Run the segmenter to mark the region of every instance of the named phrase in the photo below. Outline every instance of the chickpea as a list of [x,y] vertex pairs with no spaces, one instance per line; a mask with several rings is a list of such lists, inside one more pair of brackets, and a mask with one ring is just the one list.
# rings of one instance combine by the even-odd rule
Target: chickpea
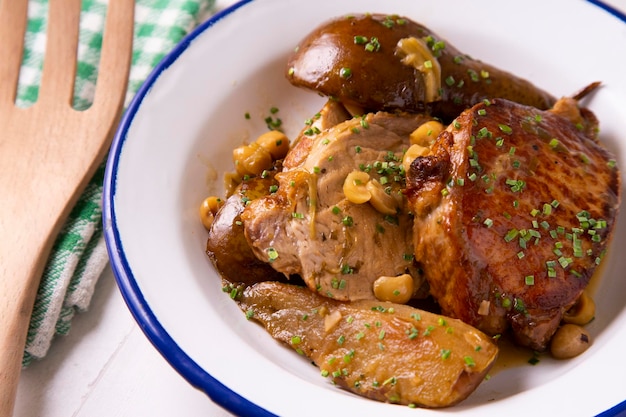
[[563,317],[563,321],[567,323],[580,325],[584,325],[590,322],[595,316],[595,303],[592,297],[589,296],[586,291],[583,291],[573,307],[566,312]]
[[373,284],[373,291],[376,298],[381,301],[388,301],[403,304],[407,303],[412,297],[414,289],[414,284],[412,276],[408,274],[403,274],[398,276],[382,276],[375,280]]
[[255,142],[248,145],[241,146],[233,150],[233,158],[235,165],[235,169],[240,176],[251,175],[260,175],[263,171],[272,167],[273,160],[270,152],[257,143]]
[[415,159],[419,157],[428,155],[430,152],[430,148],[417,144],[412,144],[406,152],[403,157],[402,163],[404,168],[405,172],[408,172],[411,164]]
[[202,223],[205,228],[209,230],[214,220],[216,215],[219,210],[224,204],[224,202],[220,197],[210,196],[201,203],[199,212]]
[[272,130],[265,133],[259,136],[256,141],[259,145],[269,152],[274,160],[278,160],[284,158],[287,154],[290,145],[289,140],[286,135],[282,132],[276,130]]
[[366,188],[369,192],[371,196],[369,202],[376,210],[383,214],[393,215],[397,214],[398,202],[394,197],[387,193],[381,184],[374,179],[373,179],[366,184]]
[[439,134],[443,131],[444,127],[440,122],[435,120],[431,120],[422,124],[410,134],[410,143],[419,145],[427,147],[433,144]]
[[557,359],[567,359],[572,358],[586,351],[591,344],[591,339],[589,334],[583,327],[573,324],[565,324],[557,330],[552,339],[550,349],[553,357]]
[[366,172],[355,170],[348,174],[345,180],[344,179],[343,190],[344,194],[347,200],[355,204],[362,204],[370,200],[371,194],[367,187],[370,177]]
[[[439,61],[433,55],[430,48],[424,40],[413,37],[408,37],[400,40],[397,45],[397,50],[403,64],[413,67],[421,73],[424,85],[424,101],[428,103],[438,100],[441,96],[441,67]],[[430,65],[426,65],[427,61]]]

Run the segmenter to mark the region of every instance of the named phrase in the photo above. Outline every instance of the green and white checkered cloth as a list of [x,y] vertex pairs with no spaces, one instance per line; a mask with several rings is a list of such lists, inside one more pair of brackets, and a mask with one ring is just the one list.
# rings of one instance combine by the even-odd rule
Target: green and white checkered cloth
[[[23,361],[24,366],[46,355],[55,334],[67,335],[74,313],[87,310],[97,281],[107,264],[108,260],[102,232],[102,199],[104,165],[102,165],[72,211],[55,243],[40,284],[29,329]],[[136,0],[134,47],[126,103],[127,105],[155,65],[191,30],[212,11],[214,0]],[[97,74],[103,30],[108,0],[83,0],[82,5],[74,104],[75,108],[87,108],[92,101]],[[17,103],[21,106],[28,106],[36,101],[44,54],[46,36],[47,0],[30,0],[23,63],[19,82]]]

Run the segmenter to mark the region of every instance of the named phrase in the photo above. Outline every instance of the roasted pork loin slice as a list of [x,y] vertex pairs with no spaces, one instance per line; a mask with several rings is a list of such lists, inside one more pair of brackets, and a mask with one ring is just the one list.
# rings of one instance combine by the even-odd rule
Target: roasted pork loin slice
[[620,175],[612,154],[597,141],[567,119],[551,111],[542,111],[501,99],[495,99],[467,109],[438,137],[429,154],[414,160],[407,175],[407,197],[414,214],[414,242],[416,259],[421,263],[432,294],[446,315],[458,318],[490,334],[502,333],[510,327],[518,343],[536,350],[544,350],[560,322],[562,315],[578,298],[606,253],[620,203]]
[[272,336],[313,361],[334,384],[362,396],[385,402],[434,408],[446,407],[459,403],[475,390],[485,377],[497,358],[498,350],[491,337],[462,322],[408,306],[369,300],[347,303],[323,297],[303,287],[271,282],[262,282],[246,288],[237,299],[242,310],[252,319],[261,323]]
[[[322,295],[341,300],[374,299],[373,283],[378,277],[409,274],[413,279],[412,292],[417,295],[424,281],[414,262],[412,242],[412,217],[408,212],[402,192],[404,177],[401,159],[409,144],[409,134],[429,118],[425,116],[394,115],[386,113],[378,113],[350,119],[312,137],[300,139],[285,159],[283,172],[277,174],[278,188],[272,195],[250,202],[241,216],[247,240],[258,258],[271,263],[273,268],[287,275],[300,275],[310,289]],[[383,213],[368,202],[361,204],[350,202],[344,194],[343,183],[352,171],[367,172],[370,178],[383,188],[395,206],[392,212]]]

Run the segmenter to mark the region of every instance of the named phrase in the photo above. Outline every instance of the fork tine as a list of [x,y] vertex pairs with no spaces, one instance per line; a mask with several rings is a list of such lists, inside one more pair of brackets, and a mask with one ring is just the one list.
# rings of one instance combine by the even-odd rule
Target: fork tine
[[23,53],[23,49],[24,37],[27,19],[28,0],[2,0],[0,6],[0,104],[13,104],[16,98],[17,86]]
[[[92,107],[93,111],[107,111],[103,108],[117,109],[124,97],[128,81],[128,74],[131,64],[134,29],[134,22],[135,0],[110,0],[107,12],[97,83]],[[126,69],[126,71],[119,70]]]
[[43,104],[47,102],[48,98],[52,100],[51,104],[58,107],[58,98],[71,105],[73,97],[76,66],[81,0],[50,0],[46,50],[39,96],[39,100]]

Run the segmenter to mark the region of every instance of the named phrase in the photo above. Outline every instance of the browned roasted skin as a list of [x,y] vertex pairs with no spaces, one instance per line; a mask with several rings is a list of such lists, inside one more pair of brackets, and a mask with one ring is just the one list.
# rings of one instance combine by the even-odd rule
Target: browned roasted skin
[[373,301],[364,301],[345,303],[319,296],[306,288],[285,284],[266,282],[245,289],[239,300],[241,309],[263,325],[272,336],[312,360],[333,383],[359,395],[383,402],[437,408],[455,405],[470,395],[483,380],[496,359],[498,350],[491,338],[463,322],[403,305]]
[[[537,88],[527,81],[490,65],[467,56],[427,28],[405,17],[376,14],[357,14],[334,19],[321,25],[300,42],[294,53],[289,57],[286,69],[287,79],[296,86],[307,88],[350,104],[360,106],[367,111],[396,110],[415,112],[431,111],[433,115],[448,121],[455,117],[462,111],[486,98],[501,97],[542,109],[550,108],[555,100],[551,95]],[[398,41],[412,36],[427,41],[441,67],[441,96],[439,100],[429,104],[425,103],[424,81],[420,72],[412,66],[403,64],[395,49]],[[367,41],[357,42],[354,37],[366,38]],[[368,50],[368,43],[372,44],[373,51]],[[350,74],[341,71],[346,68],[350,70]],[[375,37],[378,43],[370,42]]]
[[518,343],[536,350],[544,350],[560,321],[564,311],[576,301],[606,252],[620,203],[620,176],[611,153],[565,118],[550,111],[542,111],[499,99],[477,105],[461,114],[437,140],[430,155],[416,159],[407,174],[407,196],[415,215],[414,241],[417,261],[421,261],[433,295],[438,301],[444,313],[476,326],[489,334],[502,333],[510,326]]

